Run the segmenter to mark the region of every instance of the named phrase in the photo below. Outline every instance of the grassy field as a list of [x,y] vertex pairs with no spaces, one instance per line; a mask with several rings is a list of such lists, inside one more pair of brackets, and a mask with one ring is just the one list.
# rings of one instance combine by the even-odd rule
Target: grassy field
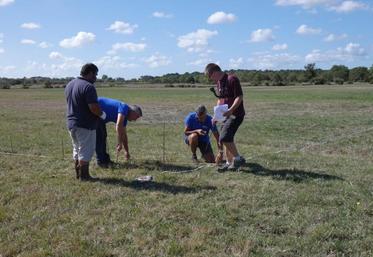
[[[129,143],[132,160],[126,163],[122,155],[116,168],[106,170],[98,168],[93,161],[91,165],[92,174],[99,179],[95,182],[81,183],[74,178],[71,158],[71,145],[64,120],[65,102],[62,89],[0,90],[0,256],[234,256],[373,256],[373,104],[373,85],[350,85],[349,86],[261,87],[244,89],[247,116],[237,135],[236,141],[242,155],[246,157],[248,163],[238,172],[217,173],[215,167],[202,164],[195,167],[190,161],[191,155],[182,140],[183,118],[199,104],[204,103],[211,110],[216,101],[206,88],[173,89],[159,88],[98,88],[99,95],[116,98],[143,106],[144,119],[128,125]],[[110,152],[114,160],[114,124],[108,125]],[[134,180],[141,175],[152,175],[155,181],[142,184]]]

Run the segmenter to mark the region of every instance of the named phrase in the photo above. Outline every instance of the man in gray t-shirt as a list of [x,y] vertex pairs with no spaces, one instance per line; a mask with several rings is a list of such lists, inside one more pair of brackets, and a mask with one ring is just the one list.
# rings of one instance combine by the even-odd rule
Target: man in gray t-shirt
[[89,163],[94,153],[96,141],[96,130],[98,118],[106,119],[106,115],[98,105],[97,94],[94,84],[96,80],[98,70],[97,66],[91,63],[88,63],[83,66],[81,70],[81,77],[76,78],[68,83],[65,89],[65,95],[67,103],[67,127],[73,143],[73,157],[75,164],[76,178],[82,180],[87,180],[92,179],[89,173]]

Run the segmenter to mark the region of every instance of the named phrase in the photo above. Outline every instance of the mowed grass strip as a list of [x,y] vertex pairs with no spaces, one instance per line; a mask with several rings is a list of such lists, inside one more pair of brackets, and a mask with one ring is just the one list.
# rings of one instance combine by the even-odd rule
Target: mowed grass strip
[[[0,255],[5,256],[372,256],[373,235],[372,212],[373,181],[371,100],[373,96],[373,87],[364,85],[355,86],[327,87],[244,88],[247,117],[237,135],[237,145],[248,162],[239,172],[217,173],[214,167],[207,165],[194,166],[190,161],[190,153],[182,141],[183,117],[202,102],[211,110],[216,101],[207,89],[156,89],[98,88],[99,95],[117,98],[130,103],[138,103],[144,107],[144,119],[135,123],[129,123],[128,129],[132,159],[128,164],[121,155],[120,162],[114,169],[103,170],[91,163],[92,174],[98,178],[95,182],[83,183],[75,180],[70,159],[71,145],[64,123],[65,104],[62,89],[3,90],[0,95],[2,121],[0,128]],[[114,160],[114,126],[108,124],[110,152]],[[155,180],[150,183],[136,183],[135,178],[142,175],[152,175]]]

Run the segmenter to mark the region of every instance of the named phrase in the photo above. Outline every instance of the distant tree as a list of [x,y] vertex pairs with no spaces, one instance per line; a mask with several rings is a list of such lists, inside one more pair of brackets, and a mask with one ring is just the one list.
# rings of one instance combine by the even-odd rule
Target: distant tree
[[102,78],[101,78],[103,82],[106,82],[108,78],[108,76],[104,74],[103,76],[102,74]]
[[369,82],[373,84],[373,64],[369,69]]
[[317,72],[316,74],[315,63],[311,63],[309,64],[308,64],[304,66],[305,72],[305,78],[307,81],[311,81],[314,77],[315,79]]
[[368,68],[364,67],[355,67],[349,71],[349,80],[353,82],[365,82],[369,81],[369,72]]
[[276,72],[273,76],[272,81],[274,86],[284,86],[285,84],[283,80],[283,79],[279,73],[280,72]]
[[348,81],[349,77],[349,71],[348,67],[347,67],[343,65],[333,65],[330,71],[331,75],[332,75],[333,81],[339,84],[343,83],[344,82]]

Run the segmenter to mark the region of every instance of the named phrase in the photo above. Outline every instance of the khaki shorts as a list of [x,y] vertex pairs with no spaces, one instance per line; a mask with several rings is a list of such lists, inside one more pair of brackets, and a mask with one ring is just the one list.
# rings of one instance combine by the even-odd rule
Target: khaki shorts
[[81,160],[87,162],[89,162],[92,158],[95,150],[96,140],[96,130],[91,130],[83,128],[77,127],[76,127],[68,131],[72,140],[73,148],[73,159],[76,160]]

